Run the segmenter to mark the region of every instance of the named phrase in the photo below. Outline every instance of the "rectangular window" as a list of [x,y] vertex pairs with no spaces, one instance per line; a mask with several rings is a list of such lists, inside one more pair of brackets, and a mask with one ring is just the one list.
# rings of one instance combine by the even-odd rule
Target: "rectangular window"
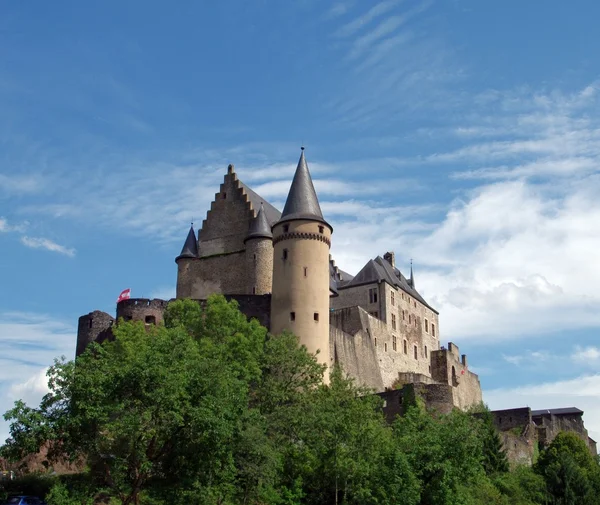
[[424,352],[426,359],[428,356],[428,349],[426,345],[424,348]]
[[409,314],[409,318],[408,320],[410,325],[412,322],[412,316],[413,315]]
[[283,251],[283,260],[287,260],[288,258],[288,251],[289,250],[285,249]]
[[395,294],[392,290],[391,295],[391,305],[394,306],[395,304]]
[[324,232],[324,226],[321,226],[321,225],[317,228],[319,229],[319,233],[323,234]]
[[372,288],[370,289],[369,290],[369,303],[377,303],[378,299],[378,297],[377,288]]
[[377,339],[375,336],[374,341],[374,346],[377,347]]
[[304,277],[307,277],[307,267],[304,267]]
[[295,312],[290,312],[290,319],[291,321],[295,321]]
[[387,343],[384,343],[384,351],[387,352]]
[[314,321],[319,321],[319,314],[315,312],[314,315]]
[[405,312],[406,311],[402,310],[402,319],[404,322],[405,318]]
[[436,337],[435,329],[435,325],[433,322],[431,325],[432,336]]
[[425,332],[428,333],[429,333],[429,324],[427,319],[425,319]]
[[391,315],[392,329],[395,330],[396,330],[396,315],[394,314]]
[[407,354],[407,342],[405,339],[403,343],[403,348],[404,354]]
[[414,347],[414,359],[418,359],[418,349],[416,345]]
[[397,338],[396,336],[392,336],[393,350],[396,351],[397,351]]

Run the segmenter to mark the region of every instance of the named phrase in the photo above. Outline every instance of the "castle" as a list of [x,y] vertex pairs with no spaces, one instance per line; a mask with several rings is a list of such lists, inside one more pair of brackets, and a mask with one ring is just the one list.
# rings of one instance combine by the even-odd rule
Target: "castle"
[[[176,262],[177,266],[176,297],[204,300],[214,292],[238,301],[241,310],[249,317],[255,317],[275,335],[287,329],[297,335],[310,352],[318,352],[317,359],[329,367],[336,363],[359,383],[378,392],[399,388],[405,384],[418,385],[421,395],[432,405],[465,408],[482,402],[479,377],[468,369],[466,358],[452,342],[446,348],[440,345],[439,314],[417,291],[412,267],[408,278],[396,267],[394,252],[388,252],[371,260],[354,276],[339,269],[330,255],[333,228],[323,216],[303,148],[282,213],[237,178],[233,165],[229,165],[223,181],[197,236],[192,225]],[[116,319],[141,320],[146,324],[160,324],[167,300],[128,299],[118,303]],[[80,317],[76,354],[81,354],[89,342],[110,338],[114,318],[107,313],[96,311]]]
[[[229,165],[227,172],[197,236],[192,225],[176,262],[177,266],[176,298],[191,298],[201,303],[215,293],[237,301],[240,310],[249,318],[257,318],[274,336],[287,329],[296,334],[309,351],[317,353],[317,359],[329,367],[336,363],[360,384],[371,388],[382,397],[384,413],[389,420],[404,412],[407,398],[420,397],[429,408],[445,414],[456,407],[464,410],[483,401],[478,376],[469,370],[466,357],[453,342],[441,347],[439,313],[418,293],[412,266],[408,278],[396,267],[394,252],[387,252],[368,261],[355,276],[339,269],[329,254],[334,228],[324,219],[303,150],[300,157],[283,211],[279,211],[238,179],[233,166]],[[534,411],[527,407],[492,412],[494,422],[511,462],[531,464],[538,449],[551,442],[559,431],[572,431],[587,443],[592,453],[596,455],[596,442],[589,437],[583,423],[583,412],[575,408]],[[104,312],[94,311],[79,318],[76,355],[81,354],[89,343],[112,338],[112,327],[118,319],[141,321],[147,325],[161,324],[168,301],[157,299],[127,299],[117,303],[116,318]]]

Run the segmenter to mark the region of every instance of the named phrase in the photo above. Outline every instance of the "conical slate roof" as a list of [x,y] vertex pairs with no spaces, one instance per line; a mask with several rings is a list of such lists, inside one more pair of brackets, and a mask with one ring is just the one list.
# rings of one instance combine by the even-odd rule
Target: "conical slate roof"
[[301,219],[313,220],[322,222],[331,228],[331,226],[324,220],[306,161],[304,154],[304,149],[303,147],[298,164],[283,211],[281,218],[279,222]]
[[198,257],[198,245],[193,226],[192,224],[181,252],[177,259],[182,258],[194,258]]
[[249,232],[244,241],[255,238],[267,238],[272,239],[273,236],[271,231],[271,227],[269,224],[264,207],[261,202],[261,206],[257,215],[251,222],[249,228]]

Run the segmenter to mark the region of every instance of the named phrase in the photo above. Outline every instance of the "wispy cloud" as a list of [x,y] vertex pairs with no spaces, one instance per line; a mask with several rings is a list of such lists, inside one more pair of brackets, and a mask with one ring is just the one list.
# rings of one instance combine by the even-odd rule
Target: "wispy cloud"
[[346,24],[336,31],[335,36],[340,37],[350,37],[367,25],[375,19],[387,13],[400,3],[401,0],[387,0],[379,3],[372,7],[365,13]]
[[[37,404],[46,391],[45,371],[55,358],[62,356],[73,357],[77,331],[73,325],[47,315],[22,312],[0,312],[0,369],[0,415],[7,411],[16,399],[23,399],[31,405]],[[0,417],[0,443],[4,441],[8,433],[8,426]]]
[[70,257],[74,257],[76,253],[75,249],[66,247],[46,238],[39,238],[26,236],[22,236],[21,241],[24,245],[30,248],[37,249],[42,249],[50,251],[59,253]]

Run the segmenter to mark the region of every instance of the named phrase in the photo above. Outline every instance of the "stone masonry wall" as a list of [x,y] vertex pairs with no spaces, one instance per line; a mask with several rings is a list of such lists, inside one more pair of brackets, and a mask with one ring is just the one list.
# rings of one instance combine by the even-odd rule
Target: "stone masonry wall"
[[[344,372],[355,379],[358,384],[371,388],[377,391],[383,391],[384,387],[378,364],[374,342],[369,332],[363,331],[360,319],[359,309],[355,307],[332,312],[330,318],[330,354],[332,363],[339,364]],[[349,330],[345,332],[342,328]]]
[[94,341],[104,340],[104,339],[111,331],[112,326],[115,320],[112,316],[104,312],[96,310],[79,318],[76,347],[76,356],[78,356],[84,352],[87,345]]
[[183,275],[180,271],[178,282],[177,298],[205,299],[212,294],[248,294],[248,274],[245,250],[235,253],[231,253],[196,259],[183,260],[190,263]]
[[[430,354],[439,348],[439,328],[438,317],[436,313],[401,290],[382,282],[350,287],[339,290],[339,297],[331,298],[331,308],[336,309],[359,306],[382,323],[373,325],[372,335],[377,334],[376,346],[385,387],[392,387],[399,371],[426,375],[431,377],[430,362]],[[377,289],[377,301],[371,304],[369,294],[369,289]]]
[[210,256],[217,254],[228,253],[245,250],[244,239],[248,233],[250,221],[258,209],[252,209],[251,203],[242,188],[236,175],[233,171],[233,167],[231,164],[218,193],[215,197],[199,232],[199,253],[201,257]]
[[264,294],[271,293],[272,289],[273,259],[273,244],[271,239],[260,238],[262,239],[251,239],[246,242],[246,272],[247,284],[245,293],[252,294]]

